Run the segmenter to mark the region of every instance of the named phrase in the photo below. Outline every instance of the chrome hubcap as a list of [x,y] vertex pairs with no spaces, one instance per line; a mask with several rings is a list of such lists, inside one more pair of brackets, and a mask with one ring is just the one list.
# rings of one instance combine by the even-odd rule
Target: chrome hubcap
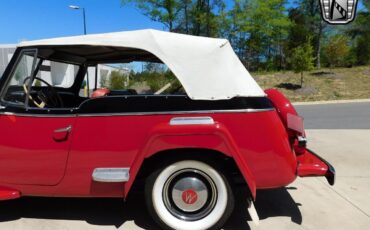
[[172,196],[174,203],[177,207],[183,211],[188,212],[193,212],[197,211],[203,207],[207,201],[208,195],[208,191],[206,186],[200,179],[193,177],[187,177],[181,179],[176,182],[172,190]]
[[166,182],[164,187],[163,194],[164,202],[167,209],[176,217],[184,220],[193,221],[201,219],[208,215],[212,210],[216,203],[217,195],[216,186],[210,177],[201,171],[194,169],[185,169],[177,172],[170,176]]

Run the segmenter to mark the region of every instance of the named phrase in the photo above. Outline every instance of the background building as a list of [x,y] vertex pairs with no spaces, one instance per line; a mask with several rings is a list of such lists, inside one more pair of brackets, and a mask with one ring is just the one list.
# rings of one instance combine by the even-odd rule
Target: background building
[[16,45],[11,44],[9,45],[0,45],[0,75],[1,77],[7,65],[11,59],[15,51],[16,47]]

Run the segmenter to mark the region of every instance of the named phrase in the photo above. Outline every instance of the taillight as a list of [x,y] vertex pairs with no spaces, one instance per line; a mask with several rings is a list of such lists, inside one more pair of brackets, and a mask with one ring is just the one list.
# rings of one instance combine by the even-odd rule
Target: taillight
[[287,123],[286,127],[290,130],[293,131],[299,135],[303,135],[304,133],[304,127],[303,118],[296,114],[287,113]]
[[288,133],[289,139],[292,146],[297,155],[304,153],[306,145],[306,140],[304,128],[303,118],[299,116],[294,107],[288,99],[279,91],[275,89],[266,89],[265,92],[271,101],[275,108],[278,114]]

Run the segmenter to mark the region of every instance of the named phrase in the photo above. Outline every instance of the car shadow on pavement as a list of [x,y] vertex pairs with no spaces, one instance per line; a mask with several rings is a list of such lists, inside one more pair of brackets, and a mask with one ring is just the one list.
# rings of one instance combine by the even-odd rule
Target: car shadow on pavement
[[[91,225],[114,226],[118,228],[123,225],[126,221],[132,221],[141,228],[154,230],[158,229],[146,210],[144,194],[139,192],[131,193],[131,195],[125,204],[122,199],[110,199],[104,198],[100,199],[82,198],[51,198],[25,197],[17,200],[3,201],[0,204],[0,222],[11,221],[17,220],[23,218],[46,219],[67,220],[78,220],[85,221]],[[278,216],[289,216],[293,223],[302,224],[302,217],[298,207],[288,192],[286,188],[280,189],[258,191],[258,198],[256,204],[257,211],[261,219]],[[247,205],[246,194],[242,189],[237,189],[235,197],[236,204],[234,212],[229,220],[226,224],[224,229],[230,229],[234,230],[239,229],[251,229],[247,222],[250,218],[246,210]]]
[[298,188],[292,187],[286,187],[286,188],[266,190],[258,191],[258,198],[256,204],[256,209],[260,216],[260,219],[265,219],[270,217],[281,216],[290,217],[292,222],[301,225],[302,223],[302,216],[299,207],[301,204],[295,202],[287,190],[295,190]]
[[[293,190],[297,189],[293,187],[288,187],[286,188],[273,189],[265,190],[261,190],[257,191],[257,199],[255,203],[255,206],[260,219],[261,220],[273,217],[290,217],[292,222],[300,225],[302,222],[302,216],[300,211],[298,207],[302,205],[295,202],[287,190]],[[237,230],[241,229],[246,230],[251,229],[247,221],[251,221],[250,217],[247,210],[247,193],[244,188],[239,188],[234,191],[235,195],[235,208],[234,212],[229,220],[226,224],[224,228],[226,230]]]
[[133,221],[138,226],[144,229],[151,229],[156,230],[155,226],[156,226],[146,210],[144,195],[139,193],[133,193],[129,200],[125,203],[123,199],[115,198],[54,198],[32,197],[24,197],[17,200],[4,201],[0,203],[0,222],[17,220],[21,218],[61,220],[72,220],[85,221],[91,225],[110,226],[120,227],[127,221]]

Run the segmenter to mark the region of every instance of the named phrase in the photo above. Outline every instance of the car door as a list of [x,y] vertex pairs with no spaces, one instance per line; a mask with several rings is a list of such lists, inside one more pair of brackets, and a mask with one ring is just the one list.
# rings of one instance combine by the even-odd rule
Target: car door
[[[6,83],[2,82],[0,109],[0,183],[5,184],[44,185],[55,185],[59,183],[63,177],[66,165],[75,116],[71,110],[62,110],[44,109],[29,107],[27,102],[29,97],[24,91],[25,79],[29,76],[33,76],[37,65],[37,50],[27,50],[19,53],[14,67],[10,71],[10,66],[3,75],[2,81],[6,81]],[[32,89],[30,85],[28,89]]]
[[12,113],[7,112],[8,108],[4,108],[0,115],[0,183],[17,184],[48,185],[54,185],[61,181],[63,177],[65,169],[73,126],[75,118],[72,116],[70,117],[46,116]]

